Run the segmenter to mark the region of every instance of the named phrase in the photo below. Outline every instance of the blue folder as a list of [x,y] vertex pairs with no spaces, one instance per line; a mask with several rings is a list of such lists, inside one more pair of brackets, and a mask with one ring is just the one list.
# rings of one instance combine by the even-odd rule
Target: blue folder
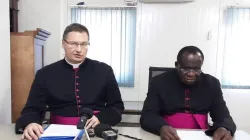
[[[60,136],[62,137],[58,136],[53,136],[55,137],[42,137],[38,139],[41,140],[72,140],[76,137],[74,136]],[[84,133],[84,129],[83,131],[82,129],[77,137],[77,140],[81,140],[82,137]],[[44,129],[45,131],[49,126]]]

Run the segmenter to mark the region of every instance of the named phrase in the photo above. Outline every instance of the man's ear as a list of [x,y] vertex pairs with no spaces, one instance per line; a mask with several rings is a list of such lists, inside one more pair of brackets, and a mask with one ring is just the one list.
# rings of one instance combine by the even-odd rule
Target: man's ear
[[176,60],[175,62],[175,68],[179,67],[178,66],[178,62]]

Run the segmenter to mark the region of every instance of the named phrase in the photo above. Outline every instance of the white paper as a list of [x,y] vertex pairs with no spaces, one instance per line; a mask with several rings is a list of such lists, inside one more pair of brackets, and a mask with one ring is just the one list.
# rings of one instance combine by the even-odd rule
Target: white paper
[[63,136],[68,137],[66,136],[73,137],[77,136],[80,132],[82,130],[79,130],[78,131],[77,126],[73,125],[63,125],[55,124],[51,124],[44,132],[41,137],[50,137]]
[[211,140],[213,139],[208,136],[206,135],[205,134],[203,131],[198,131],[192,130],[194,131],[190,130],[192,131],[188,130],[189,131],[181,130],[177,130],[177,133],[181,140]]
[[234,137],[236,138],[234,139],[241,140],[250,140],[250,135],[247,133],[241,130],[237,130]]

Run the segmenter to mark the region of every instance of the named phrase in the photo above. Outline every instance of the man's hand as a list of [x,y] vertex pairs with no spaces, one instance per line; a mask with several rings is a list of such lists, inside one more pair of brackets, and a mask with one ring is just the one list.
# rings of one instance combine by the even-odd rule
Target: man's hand
[[36,123],[31,123],[27,126],[26,127],[21,138],[23,140],[38,140],[43,132],[43,130],[42,126]]
[[86,129],[93,128],[97,127],[95,126],[99,124],[100,124],[100,123],[97,117],[93,115],[93,117],[91,119],[87,120],[86,125]]
[[213,140],[232,140],[233,139],[231,135],[230,131],[227,130],[227,129],[220,127],[222,128],[218,128],[214,133],[213,136]]
[[160,130],[160,134],[161,140],[180,140],[179,136],[177,134],[176,130],[170,126],[164,126],[166,125],[162,126]]

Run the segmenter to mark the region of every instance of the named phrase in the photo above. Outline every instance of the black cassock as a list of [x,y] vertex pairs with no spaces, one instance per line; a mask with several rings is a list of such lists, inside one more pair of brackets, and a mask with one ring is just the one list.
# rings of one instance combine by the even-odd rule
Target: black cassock
[[75,68],[71,65],[64,59],[49,65],[37,71],[34,82],[31,87],[30,93],[25,106],[21,113],[21,115],[16,122],[16,133],[18,133],[18,130],[23,129],[30,123],[42,123],[47,106],[48,106],[51,113],[56,116],[71,117],[79,117],[79,112],[83,107],[87,107],[100,112],[96,115],[101,123],[106,123],[110,125],[115,125],[121,121],[121,115],[124,109],[124,105],[121,96],[119,88],[113,72],[112,68],[104,63],[93,60],[86,58],[84,62],[77,68]]
[[[184,122],[176,125],[182,127],[186,125],[185,123],[191,123],[181,117],[189,116],[189,119],[191,115],[194,119],[193,120],[197,119],[197,122],[201,122],[198,117],[202,115],[204,116],[210,113],[211,118],[214,123],[213,126],[207,128],[206,134],[212,135],[215,130],[220,127],[223,127],[231,131],[232,135],[236,132],[236,126],[232,118],[224,100],[219,80],[212,76],[207,74],[201,73],[201,76],[198,82],[192,86],[186,86],[180,82],[176,68],[175,70],[164,73],[153,78],[151,83],[149,89],[144,105],[140,121],[142,128],[152,133],[159,134],[160,128],[164,125],[169,125],[168,121],[164,118],[170,118],[167,120],[176,121],[173,123]],[[173,120],[177,118],[179,120]],[[180,118],[180,114],[182,115]]]

